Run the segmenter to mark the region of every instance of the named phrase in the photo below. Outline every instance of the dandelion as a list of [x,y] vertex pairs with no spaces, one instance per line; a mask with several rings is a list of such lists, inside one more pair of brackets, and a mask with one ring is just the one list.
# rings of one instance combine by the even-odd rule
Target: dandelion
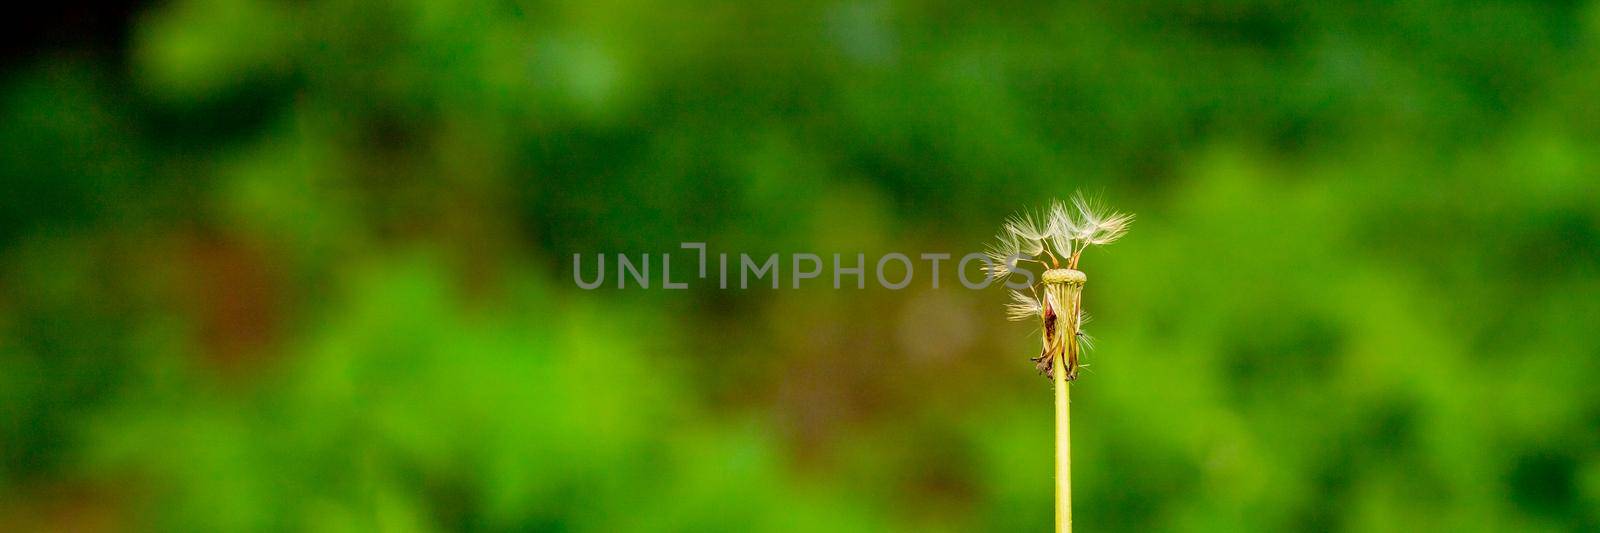
[[1083,349],[1093,347],[1094,340],[1081,329],[1090,317],[1081,309],[1082,291],[1087,278],[1078,268],[1082,253],[1089,247],[1110,244],[1125,235],[1134,218],[1131,214],[1110,211],[1096,201],[1077,193],[1069,204],[1056,201],[1040,216],[1025,213],[1008,219],[997,240],[986,252],[990,260],[985,270],[997,280],[1016,272],[1022,262],[1033,262],[1045,267],[1039,283],[1029,288],[1029,293],[1012,290],[1012,301],[1006,305],[1007,317],[1013,320],[1039,320],[1042,326],[1042,350],[1033,360],[1037,369],[1054,383],[1057,436],[1056,477],[1057,531],[1071,531],[1070,437],[1069,383],[1075,380],[1080,367],[1079,356]]

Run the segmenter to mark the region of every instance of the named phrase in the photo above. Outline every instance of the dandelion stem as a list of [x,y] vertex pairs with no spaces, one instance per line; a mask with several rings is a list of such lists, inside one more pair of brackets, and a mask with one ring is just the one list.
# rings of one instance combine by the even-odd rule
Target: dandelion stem
[[1056,425],[1056,533],[1070,533],[1072,529],[1071,506],[1070,408],[1069,384],[1066,380],[1065,364],[1065,360],[1058,360],[1054,377]]

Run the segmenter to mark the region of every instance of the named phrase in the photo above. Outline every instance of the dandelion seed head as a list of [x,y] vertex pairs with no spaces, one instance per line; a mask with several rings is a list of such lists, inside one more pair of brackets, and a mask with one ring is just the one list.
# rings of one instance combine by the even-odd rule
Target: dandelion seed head
[[1043,320],[1043,344],[1041,354],[1032,358],[1040,372],[1053,378],[1061,371],[1068,382],[1075,379],[1079,368],[1088,366],[1077,359],[1082,351],[1094,348],[1095,339],[1082,329],[1092,318],[1081,309],[1080,295],[1087,278],[1078,268],[1081,255],[1088,247],[1109,244],[1124,236],[1134,219],[1133,215],[1109,210],[1095,199],[1077,193],[1068,202],[1054,201],[1043,212],[1024,212],[1007,219],[997,240],[986,252],[990,264],[984,268],[996,279],[1020,271],[1019,262],[1033,262],[1045,267],[1033,289],[1039,292],[1011,291],[1011,301],[1005,305],[1007,317],[1012,320]]

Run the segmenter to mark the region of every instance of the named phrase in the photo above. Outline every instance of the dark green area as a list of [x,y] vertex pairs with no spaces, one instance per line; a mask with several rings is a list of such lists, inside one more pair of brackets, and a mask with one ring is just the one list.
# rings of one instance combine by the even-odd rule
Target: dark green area
[[[1087,531],[1516,531],[1600,530],[1600,5],[1581,2],[1193,3],[752,2],[395,3],[174,0],[135,16],[126,57],[50,48],[19,61],[0,78],[0,530],[1022,531],[1048,529],[1052,511],[1050,385],[1032,371],[1037,332],[1003,319],[1004,291],[960,289],[949,262],[935,291],[922,262],[910,289],[829,290],[823,280],[790,290],[788,254],[977,252],[1008,215],[1084,189],[1139,217],[1127,239],[1084,256],[1096,349],[1074,391],[1076,525]],[[685,241],[708,241],[712,253],[780,254],[784,290],[579,290],[572,280],[572,253],[674,253],[674,275],[694,270]]]

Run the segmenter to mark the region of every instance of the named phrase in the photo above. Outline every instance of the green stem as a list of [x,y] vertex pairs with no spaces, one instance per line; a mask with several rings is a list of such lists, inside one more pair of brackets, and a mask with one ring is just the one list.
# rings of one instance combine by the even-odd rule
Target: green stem
[[1070,442],[1070,412],[1069,385],[1066,380],[1065,361],[1058,361],[1054,375],[1056,427],[1056,529],[1057,533],[1070,533],[1072,528],[1071,505],[1071,465]]

